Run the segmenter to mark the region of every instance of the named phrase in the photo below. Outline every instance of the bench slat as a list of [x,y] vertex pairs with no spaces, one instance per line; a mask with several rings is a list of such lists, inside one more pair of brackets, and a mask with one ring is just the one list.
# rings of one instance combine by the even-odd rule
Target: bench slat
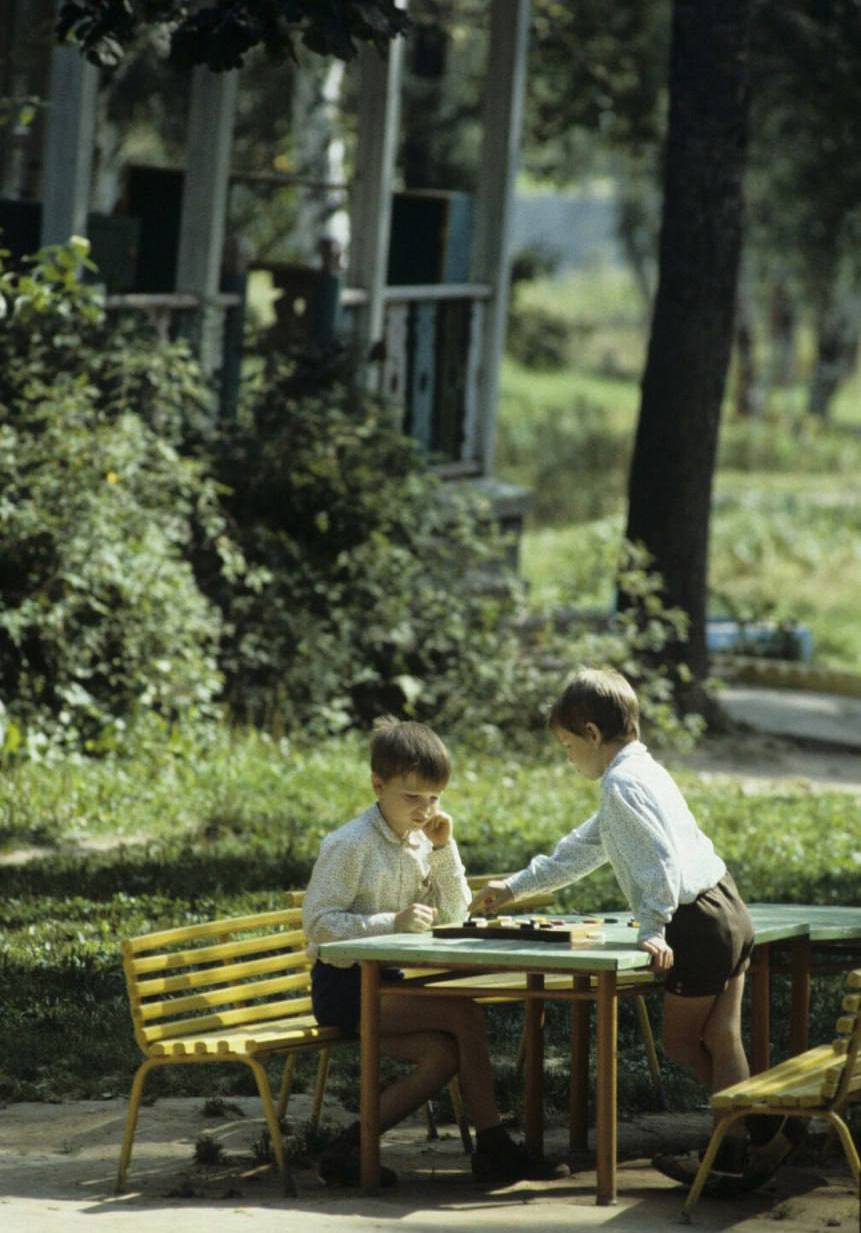
[[821,1045],[785,1061],[767,1070],[742,1081],[713,1095],[712,1103],[715,1108],[726,1108],[776,1096],[780,1091],[807,1090],[811,1084],[821,1086],[827,1067],[838,1060],[832,1045]]
[[188,989],[236,982],[267,973],[279,971],[287,972],[304,971],[306,983],[310,984],[310,963],[303,952],[291,952],[239,963],[225,964],[187,972],[182,974],[138,981],[137,994],[142,998]]
[[203,946],[181,951],[167,952],[162,951],[137,957],[124,943],[126,969],[135,975],[181,969],[257,953],[262,954],[274,949],[304,949],[304,933],[298,929],[270,934],[262,934],[231,942],[220,942],[210,946]]
[[234,934],[252,929],[269,929],[273,927],[286,926],[301,928],[302,913],[300,908],[287,908],[264,913],[257,913],[242,917],[228,918],[160,931],[126,940],[124,945],[134,954],[161,948],[165,946],[205,938],[222,936],[226,938]]
[[258,980],[238,985],[234,985],[161,1001],[139,1003],[138,1012],[143,1022],[177,1016],[196,1011],[204,1012],[212,1010],[220,1006],[231,1007],[301,989],[307,989],[307,974],[280,975],[268,980]]
[[337,1028],[321,1027],[311,1014],[297,1018],[247,1026],[230,1031],[186,1036],[156,1043],[150,1051],[153,1056],[173,1056],[235,1054],[248,1055],[258,1052],[283,1048],[317,1048],[328,1041],[342,1040],[342,1035]]
[[254,1006],[246,1006],[168,1023],[164,1023],[143,1028],[142,1033],[148,1046],[158,1041],[211,1032],[222,1028],[280,1018],[288,1019],[311,1010],[311,998],[295,998],[284,1001],[266,1003]]

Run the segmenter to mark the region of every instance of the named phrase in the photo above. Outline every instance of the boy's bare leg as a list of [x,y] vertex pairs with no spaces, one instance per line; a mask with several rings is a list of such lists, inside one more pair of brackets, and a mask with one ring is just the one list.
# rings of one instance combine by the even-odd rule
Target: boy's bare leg
[[397,1035],[384,1035],[381,1039],[381,1050],[388,1056],[413,1065],[412,1069],[401,1075],[380,1092],[380,1126],[385,1130],[397,1124],[437,1094],[457,1071],[458,1063],[457,1047],[453,1037],[445,1033],[430,1031],[415,1031]]
[[717,997],[704,1029],[704,1042],[712,1061],[711,1091],[718,1091],[748,1078],[750,1071],[741,1036],[741,1008],[745,976],[741,974],[730,979],[722,993]]
[[498,1124],[500,1119],[494,1093],[493,1078],[483,1009],[474,1002],[459,998],[415,997],[396,995],[382,999],[380,1028],[382,1049],[388,1054],[410,1060],[424,1061],[422,1055],[414,1050],[416,1038],[445,1034],[455,1045],[450,1056],[454,1063],[441,1080],[431,1081],[430,1070],[413,1084],[408,1083],[410,1074],[398,1080],[381,1094],[381,1120],[384,1127],[393,1125],[428,1099],[457,1071],[463,1096],[476,1129],[480,1131]]
[[[664,998],[663,1044],[668,1057],[673,1061],[691,1070],[709,1091],[718,1091],[748,1077],[749,1069],[741,1038],[741,1004],[744,982],[744,974],[729,979],[724,990],[717,997],[689,998],[667,993]],[[727,1134],[744,1135],[743,1125],[740,1121]]]

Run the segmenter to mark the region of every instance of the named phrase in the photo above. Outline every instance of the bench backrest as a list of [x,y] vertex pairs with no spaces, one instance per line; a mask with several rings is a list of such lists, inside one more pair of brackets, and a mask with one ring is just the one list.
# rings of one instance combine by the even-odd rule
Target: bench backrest
[[136,1040],[145,1054],[158,1041],[310,1013],[310,967],[300,907],[289,908],[155,932],[122,942],[123,961]]
[[823,1087],[823,1095],[838,1103],[851,1096],[857,1096],[861,1091],[861,969],[855,969],[848,974],[846,985],[847,990],[841,1004],[842,1012],[837,1021],[837,1037],[834,1042],[835,1051],[843,1056],[843,1060],[828,1068]]

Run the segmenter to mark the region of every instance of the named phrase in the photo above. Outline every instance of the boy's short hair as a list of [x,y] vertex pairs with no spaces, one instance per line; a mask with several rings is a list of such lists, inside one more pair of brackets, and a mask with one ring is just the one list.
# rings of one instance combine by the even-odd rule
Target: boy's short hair
[[594,723],[606,740],[639,737],[639,703],[634,689],[625,677],[615,670],[583,669],[575,674],[549,712],[548,727],[564,729],[578,735],[584,734],[587,723]]
[[412,721],[400,721],[390,715],[379,717],[374,723],[370,747],[371,771],[385,781],[395,776],[413,773],[429,784],[445,785],[450,777],[451,769],[448,751],[439,736],[427,725]]

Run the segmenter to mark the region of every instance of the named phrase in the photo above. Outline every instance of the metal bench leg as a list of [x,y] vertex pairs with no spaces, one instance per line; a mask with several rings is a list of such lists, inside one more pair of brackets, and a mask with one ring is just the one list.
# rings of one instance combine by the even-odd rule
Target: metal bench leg
[[126,1122],[115,1187],[115,1193],[120,1194],[124,1190],[136,1128],[139,1109],[146,1077],[151,1069],[159,1064],[159,1059],[147,1059],[139,1067],[134,1078],[130,1094]]
[[684,1222],[689,1222],[691,1212],[700,1195],[709,1175],[721,1144],[729,1127],[740,1118],[744,1116],[744,1112],[726,1114],[717,1122],[698,1170],[682,1208],[682,1218]]
[[843,1118],[837,1113],[832,1110],[826,1114],[829,1123],[837,1133],[855,1181],[856,1187],[861,1186],[861,1162],[858,1151],[855,1145],[852,1134]]
[[269,1133],[274,1156],[281,1176],[285,1195],[295,1197],[297,1192],[287,1159],[279,1123],[271,1095],[265,1069],[256,1059],[250,1057],[244,1059],[254,1074]]

